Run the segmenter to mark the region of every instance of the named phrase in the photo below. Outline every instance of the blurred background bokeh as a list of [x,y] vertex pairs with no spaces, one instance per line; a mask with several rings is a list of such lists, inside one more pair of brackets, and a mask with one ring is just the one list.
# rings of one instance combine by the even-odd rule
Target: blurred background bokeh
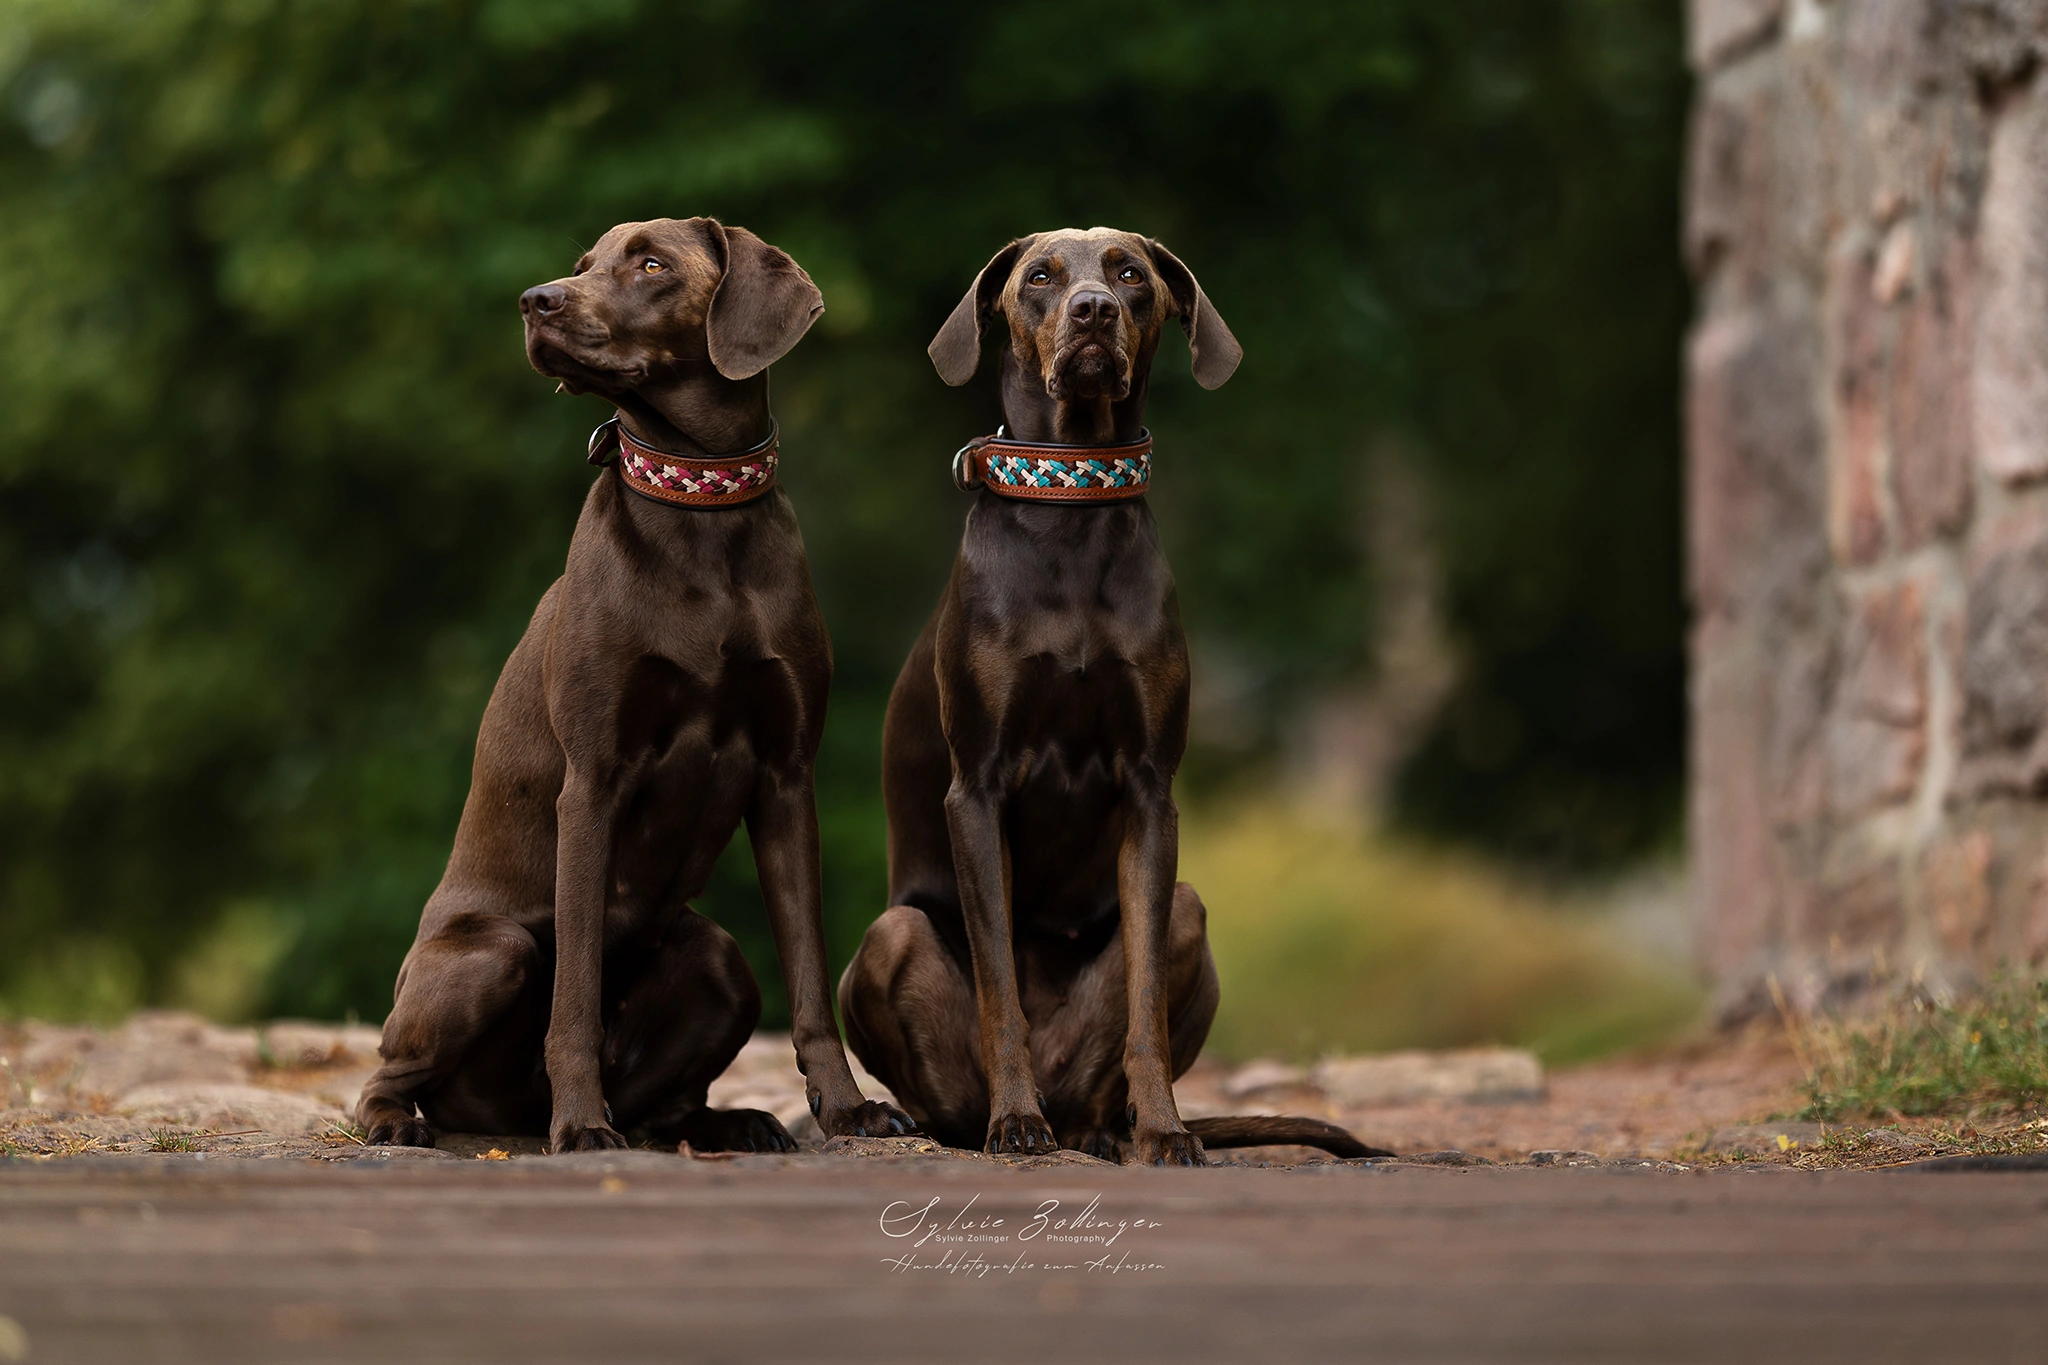
[[[885,894],[878,730],[888,687],[945,574],[966,502],[946,478],[952,449],[996,422],[991,384],[945,389],[923,347],[982,262],[1020,231],[1104,222],[1158,236],[1191,265],[1246,347],[1243,369],[1218,393],[1199,392],[1173,337],[1154,372],[1158,512],[1197,656],[1195,747],[1182,777],[1185,871],[1209,901],[1226,996],[1215,1045],[1233,1053],[1500,1040],[1578,1057],[1678,1026],[1698,1005],[1682,963],[1683,610],[1679,564],[1678,350],[1689,303],[1677,245],[1686,77],[1677,0],[1435,0],[953,4],[595,0],[0,0],[0,1013],[101,1019],[152,1002],[215,1014],[380,1018],[463,801],[477,722],[499,667],[560,563],[590,472],[580,454],[600,401],[559,396],[524,364],[515,298],[621,219],[708,214],[755,229],[810,269],[828,312],[773,376],[786,464],[839,663],[820,781],[830,946],[842,964]],[[778,1017],[781,989],[742,838],[704,903],[747,947]]]

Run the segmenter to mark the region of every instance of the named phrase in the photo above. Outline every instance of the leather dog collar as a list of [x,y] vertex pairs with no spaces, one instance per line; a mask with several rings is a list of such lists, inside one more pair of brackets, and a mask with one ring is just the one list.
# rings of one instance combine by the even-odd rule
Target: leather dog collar
[[653,448],[631,437],[616,415],[592,431],[587,462],[600,466],[616,461],[622,482],[632,491],[663,503],[700,508],[728,507],[747,503],[767,493],[776,483],[778,430],[772,426],[768,438],[747,450],[710,458],[690,457]]
[[1007,438],[1000,427],[997,435],[977,438],[956,452],[953,463],[954,482],[965,491],[980,485],[1001,496],[1022,500],[1056,502],[1117,502],[1143,495],[1149,486],[1151,442],[1149,431],[1142,431],[1137,442],[1114,446],[1080,446],[1020,442]]

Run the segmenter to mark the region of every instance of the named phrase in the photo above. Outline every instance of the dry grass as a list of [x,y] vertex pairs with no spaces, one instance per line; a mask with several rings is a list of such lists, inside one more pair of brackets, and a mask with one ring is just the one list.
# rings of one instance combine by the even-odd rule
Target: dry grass
[[[1785,1164],[1808,1170],[1847,1169],[1878,1169],[1940,1158],[1963,1156],[2034,1156],[2048,1151],[2048,1122],[2039,1120],[1980,1128],[1971,1123],[1940,1123],[1909,1129],[1896,1125],[1868,1131],[1838,1130],[1827,1133],[1819,1143],[1802,1147],[1789,1154]],[[1921,1145],[1905,1150],[1884,1140],[1887,1133],[1909,1132]]]
[[1670,1037],[1694,1024],[1702,1002],[1696,988],[1676,972],[1633,955],[1585,905],[1519,884],[1472,861],[1302,821],[1275,804],[1183,819],[1180,871],[1203,895],[1224,994],[1210,1047],[1227,1058],[1280,1054],[1304,1059],[1327,1052],[1500,1043],[1530,1046],[1552,1062],[1572,1061]]

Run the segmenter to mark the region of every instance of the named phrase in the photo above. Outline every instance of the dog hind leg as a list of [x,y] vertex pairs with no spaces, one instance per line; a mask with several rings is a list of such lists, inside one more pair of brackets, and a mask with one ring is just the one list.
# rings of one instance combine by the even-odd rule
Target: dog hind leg
[[[371,1144],[434,1146],[433,1130],[426,1118],[414,1116],[415,1102],[434,1110],[436,1089],[470,1061],[469,1055],[490,1035],[503,1032],[508,1012],[541,974],[539,950],[530,932],[503,916],[462,911],[413,948],[402,966],[392,1012],[386,1021],[379,1050],[384,1061],[365,1086],[357,1105],[357,1117]],[[519,1131],[519,1117],[532,1097],[515,1094],[498,1095],[499,1103],[484,1105],[483,1131]],[[443,1114],[443,1122],[472,1127],[454,1114]]]
[[971,979],[923,910],[901,904],[886,911],[870,927],[839,983],[838,999],[850,1049],[865,1068],[886,1086],[925,1133],[950,1146],[981,1149],[989,1123],[989,1092],[979,1053],[978,1019]]
[[[726,1070],[756,1028],[762,1007],[759,986],[737,943],[722,927],[685,906],[665,929],[621,994],[607,1002],[602,1060],[604,1087],[620,1130],[646,1134],[665,1145],[686,1142],[696,1151],[794,1151],[797,1145],[776,1116],[754,1109],[720,1110],[708,1107],[708,1085]],[[607,980],[620,976],[607,965]]]
[[[1029,989],[1026,1008],[1048,1001],[1031,1015],[1034,1069],[1063,1146],[1118,1161],[1130,1142],[1129,1089],[1123,1062],[1128,1020],[1127,970],[1120,927],[1102,950],[1060,990]],[[1171,1075],[1177,1079],[1194,1063],[1208,1035],[1221,994],[1206,935],[1206,910],[1194,889],[1184,881],[1174,886],[1165,944],[1165,971]]]

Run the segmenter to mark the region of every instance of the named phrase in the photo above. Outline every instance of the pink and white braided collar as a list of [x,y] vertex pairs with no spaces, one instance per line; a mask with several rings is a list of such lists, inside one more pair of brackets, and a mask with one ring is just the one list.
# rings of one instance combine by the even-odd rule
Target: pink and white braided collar
[[611,463],[615,453],[621,481],[636,493],[672,505],[709,508],[736,506],[761,497],[775,485],[778,462],[778,432],[774,428],[763,442],[745,451],[709,458],[689,457],[653,448],[633,438],[616,416],[594,430],[589,445],[589,463],[600,465]]

